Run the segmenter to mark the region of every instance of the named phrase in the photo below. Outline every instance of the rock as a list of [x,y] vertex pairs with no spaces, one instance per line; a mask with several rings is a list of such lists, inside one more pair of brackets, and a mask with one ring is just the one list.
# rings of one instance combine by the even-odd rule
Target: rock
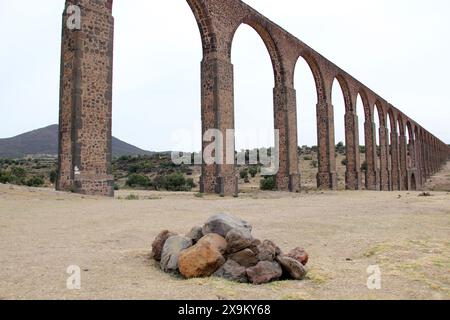
[[305,265],[308,263],[309,257],[308,253],[302,248],[301,247],[297,247],[289,252],[286,256],[290,257],[298,261],[303,265]]
[[262,244],[262,242],[258,239],[253,239],[253,240],[250,246],[249,247],[250,251],[251,250],[256,254],[260,253],[259,252],[258,250],[258,246]]
[[210,276],[222,266],[225,262],[225,260],[221,253],[214,246],[209,243],[202,244],[198,244],[188,249],[181,252],[178,263],[180,272],[185,278],[191,278],[206,277]]
[[277,262],[261,261],[257,265],[246,270],[247,276],[250,282],[257,285],[267,283],[280,278],[283,272],[281,266]]
[[156,237],[152,244],[152,256],[156,261],[160,261],[161,260],[161,256],[165,242],[169,238],[176,235],[176,234],[167,230],[164,230]]
[[243,266],[234,261],[229,259],[221,268],[214,273],[214,276],[226,279],[227,280],[243,283],[247,283],[248,281],[246,273],[246,268]]
[[203,227],[203,234],[205,235],[211,233],[216,233],[222,236],[222,237],[226,237],[228,232],[233,229],[244,229],[250,232],[252,231],[252,227],[249,223],[245,221],[235,217],[228,214],[220,213],[208,219],[207,223]]
[[222,255],[226,253],[227,245],[227,243],[225,239],[221,236],[217,234],[213,233],[209,233],[200,239],[197,243],[198,244],[209,244],[211,245],[219,251]]
[[226,236],[227,246],[227,253],[235,253],[247,248],[252,244],[253,238],[251,234],[251,232],[246,229],[233,229],[228,232]]
[[258,256],[257,256],[259,261],[274,261],[275,258],[282,253],[280,248],[273,243],[272,241],[268,240],[264,240],[262,244],[260,244],[257,248],[258,252]]
[[301,263],[297,260],[287,256],[283,255],[276,257],[277,262],[278,262],[281,266],[284,272],[289,275],[291,279],[298,280],[303,280],[307,274],[307,270],[305,268],[302,263]]
[[194,244],[198,242],[204,235],[203,234],[201,225],[196,227],[192,228],[190,232],[186,235],[186,237],[191,239],[192,240]]
[[229,259],[234,261],[243,266],[247,268],[255,266],[259,261],[257,258],[257,254],[255,253],[250,249],[245,249],[241,251],[240,251],[229,256]]
[[192,246],[192,240],[188,238],[181,236],[173,236],[168,238],[165,243],[162,252],[160,266],[161,264],[161,269],[165,272],[176,272],[178,269],[178,263],[180,252]]

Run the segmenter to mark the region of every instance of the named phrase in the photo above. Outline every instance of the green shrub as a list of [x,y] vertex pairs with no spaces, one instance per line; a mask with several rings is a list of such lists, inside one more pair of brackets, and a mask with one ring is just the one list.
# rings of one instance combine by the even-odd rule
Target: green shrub
[[126,200],[138,200],[140,199],[138,195],[132,194],[128,195],[125,199]]
[[43,177],[32,177],[26,181],[26,185],[30,187],[40,187],[44,185],[45,183]]
[[126,185],[133,188],[134,187],[139,187],[146,188],[150,186],[151,185],[151,181],[150,180],[147,176],[139,174],[133,174],[129,176],[127,180]]
[[155,190],[157,190],[157,191],[163,188],[165,188],[166,184],[166,178],[164,176],[160,175],[159,175],[154,178],[152,183]]
[[15,177],[22,178],[26,177],[26,170],[24,168],[18,167],[13,167],[11,172]]
[[266,176],[261,180],[260,185],[260,189],[262,190],[271,191],[276,189],[276,180],[275,176]]
[[186,180],[186,184],[188,188],[192,189],[198,186],[195,183],[193,178],[189,178],[187,179]]
[[249,175],[249,171],[246,169],[244,169],[240,171],[240,178],[243,179],[248,179]]
[[52,170],[49,175],[49,179],[52,184],[54,184],[56,182],[57,176],[57,172],[56,170]]
[[367,161],[366,162],[365,160],[361,166],[361,171],[367,171],[368,167]]
[[167,176],[166,177],[166,182],[165,186],[166,190],[171,191],[186,191],[187,189],[186,180],[183,174],[179,173],[173,173]]
[[13,180],[13,178],[10,171],[0,171],[0,183],[7,184],[7,183],[11,183]]
[[343,166],[347,166],[348,162],[348,159],[346,158],[342,160],[341,163]]
[[314,159],[310,156],[306,156],[302,158],[304,159],[302,160],[307,161],[311,161]]
[[257,176],[258,171],[258,167],[256,166],[251,166],[249,169],[249,173],[252,178],[255,178],[256,174]]

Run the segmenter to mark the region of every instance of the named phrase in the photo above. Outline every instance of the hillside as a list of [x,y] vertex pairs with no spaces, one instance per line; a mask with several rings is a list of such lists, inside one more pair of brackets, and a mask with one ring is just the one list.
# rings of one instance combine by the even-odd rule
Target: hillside
[[[0,158],[20,158],[31,155],[47,155],[56,156],[58,152],[58,125],[52,125],[47,127],[35,130],[10,138],[4,139],[0,139]],[[113,136],[112,144],[113,156],[144,155],[149,155],[153,154],[152,152],[143,150],[114,137]]]

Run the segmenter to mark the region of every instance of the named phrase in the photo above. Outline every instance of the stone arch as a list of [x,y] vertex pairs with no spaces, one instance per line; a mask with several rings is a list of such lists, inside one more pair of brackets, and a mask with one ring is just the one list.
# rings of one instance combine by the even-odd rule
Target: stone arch
[[374,108],[374,114],[376,110],[378,113],[380,123],[380,127],[385,128],[386,126],[386,120],[385,113],[383,107],[383,106],[380,100],[376,100],[376,101],[373,108]]
[[258,34],[264,43],[266,47],[271,60],[273,69],[275,86],[282,86],[285,82],[285,76],[284,67],[282,63],[282,58],[275,41],[271,34],[264,25],[267,23],[259,17],[254,15],[250,14],[241,19],[236,25],[230,35],[229,45],[228,50],[228,58],[231,59],[231,55],[233,43],[234,38],[237,31],[242,24],[246,24],[255,30]]
[[204,1],[198,0],[186,0],[192,11],[196,19],[199,30],[201,37],[204,57],[217,50],[217,38],[213,26],[211,18],[210,18]]
[[[317,99],[317,103],[324,102],[326,98],[325,93],[325,85],[323,76],[319,65],[314,57],[305,51],[301,51],[296,58],[293,73],[292,73],[294,78],[295,73],[295,69],[297,65],[300,58],[304,59],[308,65],[313,75],[316,87]],[[294,82],[293,77],[292,79],[292,84]]]
[[347,80],[346,80],[344,76],[340,74],[336,75],[332,83],[333,86],[334,80],[337,80],[339,84],[343,94],[345,103],[345,111],[346,113],[353,112],[355,108],[353,104],[351,95]]
[[372,111],[370,107],[370,105],[367,94],[364,88],[360,88],[358,91],[358,95],[360,96],[363,103],[365,121],[372,122],[373,122],[373,118]]

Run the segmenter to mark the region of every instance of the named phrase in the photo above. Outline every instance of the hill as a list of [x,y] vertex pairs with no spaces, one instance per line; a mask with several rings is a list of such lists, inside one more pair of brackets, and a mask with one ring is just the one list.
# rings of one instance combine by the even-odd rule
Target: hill
[[[58,125],[53,125],[35,130],[10,138],[4,139],[0,139],[0,158],[21,158],[25,156],[40,156],[44,155],[49,156],[57,156],[58,150]],[[113,156],[144,155],[152,155],[154,152],[143,150],[119,139],[113,137],[112,144]]]

